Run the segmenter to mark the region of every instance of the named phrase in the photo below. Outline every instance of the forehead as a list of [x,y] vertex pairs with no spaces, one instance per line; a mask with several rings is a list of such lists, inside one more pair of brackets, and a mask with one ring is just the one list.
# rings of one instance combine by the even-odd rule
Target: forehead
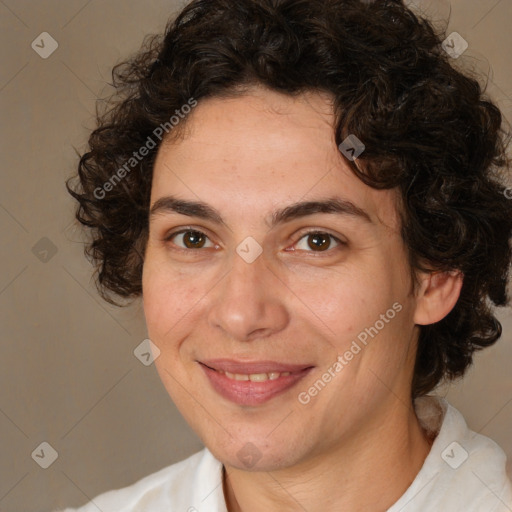
[[349,200],[369,213],[374,221],[390,227],[397,227],[397,191],[372,189],[357,178],[336,146],[334,134],[334,118],[331,97],[325,93],[310,92],[294,97],[260,88],[255,88],[245,95],[231,98],[213,98],[202,100],[187,118],[179,137],[171,137],[161,145],[154,165],[151,204],[167,194],[190,200],[200,200],[236,219],[242,210],[245,217],[268,216],[269,212],[295,202],[316,200],[334,196]]

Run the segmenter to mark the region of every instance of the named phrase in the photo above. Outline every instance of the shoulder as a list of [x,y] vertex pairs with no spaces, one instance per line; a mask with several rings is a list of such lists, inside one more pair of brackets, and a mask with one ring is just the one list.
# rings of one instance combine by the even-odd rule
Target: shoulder
[[223,512],[222,475],[222,465],[206,448],[182,461],[164,468],[139,480],[132,485],[119,489],[111,490],[101,494],[79,509],[66,509],[61,512],[96,512],[100,510],[104,512],[137,512],[145,510],[183,510],[184,512],[198,510],[200,505],[204,508],[207,504],[212,512]]
[[467,512],[504,512],[512,509],[512,487],[506,472],[506,457],[502,449],[492,440],[469,429],[461,413],[443,399],[434,397],[426,397],[415,404],[418,417],[426,430],[437,430],[436,438],[420,472],[404,495],[388,512],[400,511],[407,512],[430,510],[448,511],[463,510]]

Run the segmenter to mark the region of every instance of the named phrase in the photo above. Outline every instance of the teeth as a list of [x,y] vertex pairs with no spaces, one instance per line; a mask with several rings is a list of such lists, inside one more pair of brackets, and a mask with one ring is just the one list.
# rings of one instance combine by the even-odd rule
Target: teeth
[[255,382],[260,382],[265,381],[269,379],[269,377],[266,373],[263,373],[259,374],[250,374],[249,377],[250,381]]
[[262,382],[269,380],[275,380],[281,377],[289,376],[291,372],[276,372],[253,374],[236,374],[228,372],[224,372],[220,372],[225,374],[228,378],[235,380],[243,381]]
[[238,374],[234,374],[229,372],[224,372],[226,375],[228,377],[235,380],[246,381],[248,381],[250,377],[249,375]]

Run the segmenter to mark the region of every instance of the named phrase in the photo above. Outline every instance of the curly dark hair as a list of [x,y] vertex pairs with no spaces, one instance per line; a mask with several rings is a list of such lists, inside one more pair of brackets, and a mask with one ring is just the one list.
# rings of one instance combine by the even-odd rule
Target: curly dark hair
[[[459,271],[465,276],[459,300],[451,312],[440,322],[421,327],[412,388],[412,398],[429,393],[444,379],[460,378],[471,364],[474,351],[492,345],[501,335],[501,325],[494,315],[495,306],[508,305],[507,284],[511,262],[512,206],[505,189],[511,164],[505,153],[510,139],[498,108],[486,96],[477,78],[455,68],[441,44],[444,35],[426,19],[413,13],[401,0],[362,1],[358,0],[193,0],[168,24],[164,34],[147,36],[139,53],[112,68],[114,92],[103,111],[97,111],[97,127],[89,138],[89,150],[80,157],[77,187],[66,187],[79,204],[75,218],[90,229],[92,239],[84,251],[96,268],[98,289],[105,300],[120,305],[119,299],[134,298],[142,294],[142,272],[148,233],[148,216],[153,166],[159,143],[143,159],[132,160],[132,170],[126,164],[156,131],[192,99],[235,96],[257,84],[293,96],[312,90],[330,93],[334,100],[336,144],[340,144],[349,134],[355,134],[367,147],[356,162],[346,161],[365,184],[378,189],[396,188],[400,192],[402,236],[408,251],[412,277],[419,271]],[[178,136],[186,124],[185,118],[167,136]],[[112,177],[125,165],[122,179],[112,187]]]

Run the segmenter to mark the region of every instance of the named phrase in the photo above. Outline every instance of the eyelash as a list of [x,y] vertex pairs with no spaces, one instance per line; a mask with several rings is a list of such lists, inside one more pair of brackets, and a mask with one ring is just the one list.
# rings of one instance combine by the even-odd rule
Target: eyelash
[[[327,231],[315,230],[310,230],[301,234],[293,244],[294,245],[298,244],[303,239],[311,235],[325,235],[336,242],[336,246],[332,248],[330,247],[324,251],[306,251],[304,252],[317,253],[326,253],[338,248],[340,248],[347,245],[347,243]],[[205,236],[211,243],[210,237],[202,231],[195,228],[189,227],[169,234],[164,237],[164,242],[172,242],[172,239],[178,235],[193,232]],[[197,251],[203,248],[195,249],[176,246],[177,250],[189,252],[192,251]],[[296,249],[287,249],[289,251]],[[207,247],[208,249],[212,247]]]
[[[211,241],[209,236],[207,234],[200,230],[195,228],[189,227],[169,234],[164,237],[164,242],[171,242],[172,244],[172,239],[178,235],[192,232],[195,233],[202,235]],[[196,250],[197,252],[197,249],[191,249],[183,247],[175,246],[180,250],[187,251],[191,251]]]
[[326,236],[336,243],[335,247],[330,247],[324,251],[316,251],[310,250],[304,252],[315,253],[328,253],[347,245],[346,243],[334,235],[326,231],[316,230],[311,230],[302,233],[294,243],[293,246],[297,245],[300,241],[309,236],[314,235],[322,235]]

